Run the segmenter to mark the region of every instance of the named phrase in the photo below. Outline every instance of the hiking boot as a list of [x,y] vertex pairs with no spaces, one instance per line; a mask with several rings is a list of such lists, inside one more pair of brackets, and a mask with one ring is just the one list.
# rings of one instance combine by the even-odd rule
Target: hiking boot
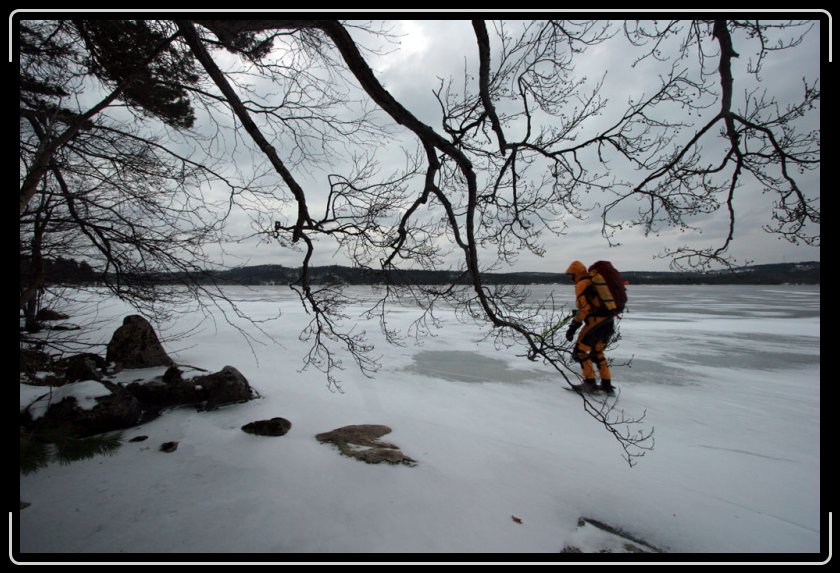
[[582,384],[572,386],[578,392],[588,394],[596,393],[598,391],[598,387],[595,382],[595,380],[585,379]]
[[610,380],[602,380],[599,387],[600,391],[601,391],[609,395],[615,395],[615,388],[612,384]]

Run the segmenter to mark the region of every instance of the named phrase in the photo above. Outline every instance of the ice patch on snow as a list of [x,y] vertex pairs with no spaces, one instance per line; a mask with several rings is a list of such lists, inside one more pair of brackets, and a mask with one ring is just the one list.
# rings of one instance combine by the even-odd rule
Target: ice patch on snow
[[556,374],[549,371],[510,368],[507,362],[501,359],[488,357],[477,352],[460,350],[424,351],[412,355],[413,362],[404,370],[429,377],[452,381],[477,383],[490,382],[522,383],[543,379],[556,379]]

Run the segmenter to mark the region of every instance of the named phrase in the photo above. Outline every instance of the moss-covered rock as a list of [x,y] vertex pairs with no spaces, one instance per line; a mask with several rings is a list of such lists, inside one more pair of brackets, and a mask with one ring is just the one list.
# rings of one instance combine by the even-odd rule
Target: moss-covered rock
[[417,462],[400,451],[397,445],[386,442],[379,441],[380,437],[391,432],[391,428],[387,426],[366,424],[345,426],[328,432],[316,435],[316,439],[322,443],[331,443],[337,446],[341,454],[369,463],[376,464],[380,463],[399,464],[414,466]]

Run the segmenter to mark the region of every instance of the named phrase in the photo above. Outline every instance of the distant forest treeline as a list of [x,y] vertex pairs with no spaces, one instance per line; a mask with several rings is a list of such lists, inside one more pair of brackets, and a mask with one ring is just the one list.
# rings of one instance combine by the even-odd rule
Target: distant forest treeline
[[[820,284],[820,262],[804,262],[748,266],[733,271],[699,272],[642,272],[632,271],[622,272],[622,276],[631,284],[783,284],[787,283]],[[237,284],[289,284],[295,282],[299,275],[299,269],[272,265],[262,265],[228,270],[212,273],[218,282]],[[382,272],[338,266],[326,266],[309,269],[312,283],[338,282],[349,284],[375,284],[385,282]],[[523,272],[489,273],[483,276],[484,284],[543,284],[564,283],[568,281],[564,273]],[[390,273],[388,278],[393,282],[404,284],[422,284],[426,285],[449,284],[459,279],[466,284],[468,280],[457,271],[438,271],[407,270]]]
[[[757,265],[730,270],[710,272],[659,272],[623,271],[622,276],[631,284],[820,284],[820,262],[803,262]],[[388,281],[399,284],[421,284],[426,285],[449,284],[455,281],[467,283],[467,279],[455,271],[439,271],[407,270],[392,272],[386,277],[379,271],[339,266],[310,267],[311,282],[316,284],[334,282],[352,285],[379,284]],[[301,269],[274,265],[261,265],[209,271],[202,275],[189,277],[194,280],[227,284],[258,285],[269,284],[292,284],[298,280]],[[44,261],[46,283],[58,284],[86,284],[99,282],[104,278],[86,263],[65,259]],[[565,283],[567,279],[563,273],[527,272],[489,273],[483,276],[485,284],[542,284]],[[183,274],[173,273],[146,277],[150,280],[165,283],[184,280]],[[21,259],[21,277],[25,274],[29,262]]]

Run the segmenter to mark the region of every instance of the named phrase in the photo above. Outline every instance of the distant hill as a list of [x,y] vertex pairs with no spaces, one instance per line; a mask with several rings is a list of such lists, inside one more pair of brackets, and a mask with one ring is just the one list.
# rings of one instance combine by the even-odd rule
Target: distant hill
[[[800,262],[749,266],[736,269],[703,273],[697,272],[668,272],[622,271],[623,277],[632,284],[820,284],[820,262]],[[380,271],[335,265],[309,268],[310,280],[313,284],[337,283],[353,285],[381,284],[386,282],[415,285],[443,285],[455,282],[467,284],[468,280],[462,273],[451,271],[403,270],[389,273],[387,277]],[[263,285],[269,284],[286,285],[298,282],[301,269],[276,265],[259,265],[242,267],[219,271],[207,271],[189,278],[199,282],[214,282],[220,284]],[[47,283],[56,284],[91,284],[102,280],[102,276],[86,263],[65,259],[44,262]],[[568,278],[562,273],[528,272],[488,273],[482,276],[486,285],[512,284],[565,284]],[[149,280],[170,284],[182,281],[186,278],[182,273],[162,274],[145,277]],[[20,280],[28,276],[28,259],[21,258]]]
[[735,269],[703,273],[643,272],[632,272],[622,273],[626,280],[632,284],[820,284],[820,262],[804,262],[800,263],[784,263],[748,266]]
[[[621,273],[630,284],[820,284],[820,262],[802,262],[747,266],[737,269],[702,273],[698,272],[661,272],[627,271]],[[209,277],[222,284],[290,284],[298,281],[300,269],[275,265],[259,265],[208,273]],[[326,266],[310,268],[310,281],[315,284],[335,282],[351,285],[376,284],[385,282],[385,277],[378,271],[339,266]],[[401,284],[423,284],[427,285],[450,284],[454,281],[468,283],[464,277],[459,278],[460,273],[453,271],[438,271],[407,270],[390,273],[388,277],[390,281]],[[550,284],[568,282],[563,273],[514,272],[510,273],[488,273],[483,276],[485,284]]]

